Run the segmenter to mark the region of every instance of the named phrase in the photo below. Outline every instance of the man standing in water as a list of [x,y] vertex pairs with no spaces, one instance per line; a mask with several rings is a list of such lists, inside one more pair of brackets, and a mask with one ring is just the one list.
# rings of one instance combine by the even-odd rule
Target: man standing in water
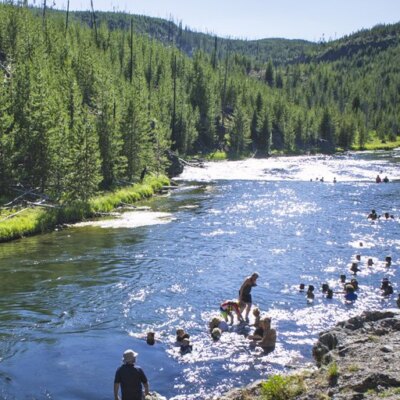
[[146,397],[149,393],[149,387],[147,378],[143,371],[140,367],[134,365],[137,357],[137,353],[130,349],[128,349],[123,354],[123,365],[118,368],[115,375],[114,384],[114,400],[121,400],[118,393],[121,385],[122,400],[143,400],[142,384],[144,388],[144,394]]
[[245,279],[239,291],[239,299],[240,303],[245,305],[245,318],[246,322],[249,322],[249,315],[252,304],[252,301],[251,290],[253,286],[257,286],[256,281],[259,276],[258,272],[254,272],[253,274]]

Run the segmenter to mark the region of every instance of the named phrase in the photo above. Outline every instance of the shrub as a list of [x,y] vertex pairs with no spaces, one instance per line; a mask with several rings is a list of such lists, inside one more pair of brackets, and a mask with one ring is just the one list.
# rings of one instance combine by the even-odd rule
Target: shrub
[[304,382],[302,377],[297,375],[289,376],[275,375],[271,377],[266,382],[262,384],[262,400],[290,400],[303,393],[305,390]]

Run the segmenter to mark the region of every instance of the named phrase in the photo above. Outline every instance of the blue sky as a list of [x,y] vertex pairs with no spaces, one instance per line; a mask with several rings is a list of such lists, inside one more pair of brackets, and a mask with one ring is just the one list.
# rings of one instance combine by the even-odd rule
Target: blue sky
[[[318,41],[323,37],[327,40],[341,37],[364,28],[370,28],[380,23],[394,23],[400,21],[400,0],[167,0],[133,0],[129,1],[103,0],[92,0],[96,10],[113,10],[159,17],[168,19],[171,15],[176,21],[182,20],[183,25],[196,30],[216,34],[220,36],[227,36],[252,39],[278,37]],[[70,0],[70,9],[90,9],[90,0]],[[66,9],[67,0],[48,0],[48,5],[54,1],[57,8]],[[35,0],[36,5],[42,4],[42,0]]]

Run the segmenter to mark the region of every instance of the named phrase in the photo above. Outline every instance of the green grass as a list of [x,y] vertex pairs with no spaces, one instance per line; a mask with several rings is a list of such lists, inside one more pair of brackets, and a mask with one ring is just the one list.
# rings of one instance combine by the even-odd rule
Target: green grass
[[227,160],[228,158],[228,156],[226,152],[222,151],[217,151],[213,153],[212,153],[207,156],[206,157],[207,160],[212,161],[220,161]]
[[[118,206],[122,204],[131,204],[142,199],[150,197],[164,186],[169,184],[169,179],[164,176],[157,177],[153,176],[147,176],[143,183],[134,185],[114,192],[105,193],[100,196],[95,197],[86,202],[76,202],[52,209],[35,208],[7,210],[0,212],[0,242],[9,241],[31,235],[53,230],[58,225],[81,221],[85,219],[92,218],[98,213],[105,213],[110,212]],[[9,215],[21,211],[13,217],[6,219]]]
[[305,387],[304,382],[302,377],[297,375],[290,376],[274,375],[269,378],[266,382],[262,384],[261,395],[261,400],[289,400],[293,399],[301,394],[305,392]]

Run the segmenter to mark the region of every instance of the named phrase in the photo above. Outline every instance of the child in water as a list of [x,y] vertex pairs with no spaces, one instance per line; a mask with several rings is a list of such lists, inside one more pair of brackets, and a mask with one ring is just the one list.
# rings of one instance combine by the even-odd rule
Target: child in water
[[193,347],[190,342],[189,338],[184,338],[180,347],[180,353],[183,355],[187,354],[192,352]]
[[221,314],[226,322],[228,322],[228,318],[229,316],[231,326],[233,324],[234,318],[232,311],[234,311],[235,312],[239,322],[244,322],[244,320],[241,314],[241,305],[239,301],[237,300],[228,300],[220,304],[220,310]]
[[179,328],[176,331],[176,342],[179,344],[183,343],[184,338],[185,339],[189,339],[190,337],[190,335],[183,330],[185,329]]

